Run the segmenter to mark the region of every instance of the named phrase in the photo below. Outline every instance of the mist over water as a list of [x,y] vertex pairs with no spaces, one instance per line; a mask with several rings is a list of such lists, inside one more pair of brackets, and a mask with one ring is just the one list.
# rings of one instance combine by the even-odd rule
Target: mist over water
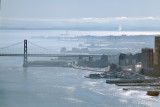
[[[19,42],[24,41],[22,40],[26,39],[34,43],[36,43],[40,45],[41,47],[41,45],[50,49],[52,49],[57,52],[58,50],[59,52],[61,48],[66,46],[69,50],[70,49],[74,46],[75,47],[77,47],[85,41],[74,40],[74,42],[72,39],[72,43],[68,41],[58,41],[59,37],[61,37],[61,39],[68,37],[87,36],[95,36],[99,37],[108,36],[119,36],[123,35],[132,36],[145,35],[148,37],[147,35],[150,35],[150,37],[154,35],[160,35],[160,32],[156,32],[138,31],[80,31],[70,30],[72,31],[64,30],[0,30],[0,46],[3,47]],[[140,46],[144,43],[140,41],[139,41],[138,37],[137,40],[132,42],[133,41],[122,41],[122,42],[127,43],[138,44],[137,43],[141,44],[138,46]],[[144,44],[147,47],[152,47],[153,49],[153,40],[148,41]],[[118,39],[116,42],[116,38],[113,38],[114,39],[110,42],[116,43],[115,42],[119,43]],[[128,48],[133,48],[129,46],[133,46],[131,45],[128,46]],[[147,39],[148,38],[143,37],[145,38],[139,40]],[[112,47],[107,47],[106,45],[106,48],[114,48]],[[94,43],[94,40],[90,41]],[[74,43],[74,45],[71,44]],[[123,46],[125,45],[121,46],[124,48]],[[115,48],[117,48],[116,46]]]
[[[124,91],[121,89],[125,87],[119,87],[115,85],[110,85],[105,83],[106,79],[93,79],[85,78],[84,76],[94,72],[92,71],[82,70],[70,68],[54,67],[34,67],[24,68],[22,67],[23,61],[23,57],[2,57],[1,55],[0,60],[0,107],[52,107],[50,106],[59,107],[65,107],[63,106],[72,107],[116,107],[159,107],[160,101],[160,97],[155,97],[147,96],[145,91]],[[0,31],[0,45],[1,47],[27,39],[30,41],[35,42],[41,46],[44,46],[55,51],[55,52],[59,52],[61,47],[65,46],[71,49],[73,46],[78,47],[81,42],[77,41],[61,41],[57,42],[56,40],[50,39],[35,38],[31,38],[31,36],[42,36],[46,37],[51,36],[61,36],[67,32],[65,31]],[[107,34],[104,32],[94,32],[80,31],[82,32],[74,31],[68,31],[68,36],[95,35],[102,36]],[[51,60],[51,58],[34,58],[30,57],[29,60]],[[23,52],[23,44],[22,42],[22,47],[19,46],[18,50]]]
[[[119,31],[118,27],[117,30],[118,31],[85,31],[79,30],[81,31],[75,30],[0,30],[0,36],[1,34],[0,38],[4,38],[8,39],[12,38],[21,39],[26,39],[24,38],[28,39],[32,36],[42,36],[46,37],[51,36],[62,36],[67,37],[84,36],[88,35],[95,36],[112,36],[110,35],[117,36],[126,35],[130,36],[141,35],[160,35],[160,32],[158,31]],[[7,37],[10,36],[10,38]]]

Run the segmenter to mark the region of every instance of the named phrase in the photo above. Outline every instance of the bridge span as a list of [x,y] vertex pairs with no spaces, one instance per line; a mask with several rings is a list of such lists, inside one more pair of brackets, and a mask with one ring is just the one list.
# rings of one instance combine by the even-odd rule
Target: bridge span
[[[80,54],[76,53],[72,53],[74,54],[68,53],[63,54],[61,53],[54,53],[52,52],[48,54],[49,53],[28,53],[28,45],[27,40],[23,40],[25,41],[20,42],[4,47],[0,48],[1,50],[3,49],[7,49],[11,47],[19,44],[24,43],[23,53],[8,53],[2,52],[1,51],[0,56],[10,56],[23,57],[23,66],[26,67],[29,65],[28,58],[29,57],[79,57],[77,58],[82,59],[84,57],[99,57],[103,55],[101,54],[86,54],[80,53],[82,54],[78,53]],[[33,45],[46,50],[50,50],[46,48],[45,48],[31,42],[28,43],[31,43]],[[35,62],[38,63],[40,62]],[[19,49],[18,51],[20,51]],[[52,62],[53,64],[53,61]]]
[[[99,54],[27,54],[28,57],[78,57],[82,56],[83,57],[87,57],[91,56],[94,57],[98,57],[102,55]],[[0,54],[0,56],[20,56],[20,57],[25,55],[23,54]]]

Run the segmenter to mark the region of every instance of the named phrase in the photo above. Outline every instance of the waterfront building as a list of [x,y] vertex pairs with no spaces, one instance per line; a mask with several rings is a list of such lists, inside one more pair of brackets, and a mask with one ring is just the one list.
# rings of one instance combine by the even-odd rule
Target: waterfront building
[[132,71],[136,71],[135,68],[136,63],[136,59],[132,59]]
[[119,65],[121,66],[125,66],[126,64],[126,54],[122,53],[120,53],[119,58]]
[[159,66],[160,68],[160,36],[156,36],[155,39],[155,51],[154,60],[154,64],[155,66]]
[[109,66],[108,55],[102,55],[100,59],[96,59],[92,57],[94,56],[90,56],[85,59],[85,56],[83,59],[82,57],[80,54],[79,59],[77,63],[78,66],[92,67],[95,68],[105,68]]
[[102,55],[100,60],[103,62],[108,63],[108,55]]
[[136,59],[136,63],[142,62],[142,53],[137,53],[134,55],[134,59]]
[[81,55],[79,55],[79,60],[83,61],[81,60],[83,60],[83,56]]
[[160,76],[160,36],[156,36],[155,39],[155,48],[154,61],[154,68],[156,72],[156,76]]
[[126,65],[132,65],[132,60],[134,59],[134,55],[130,54],[127,54],[126,57]]
[[97,63],[98,63],[100,67],[107,67],[109,63],[108,59],[108,55],[102,55],[101,58]]
[[93,57],[91,56],[89,56],[89,62],[93,62]]
[[152,68],[153,66],[153,49],[151,48],[143,48],[142,51],[142,67],[145,68]]

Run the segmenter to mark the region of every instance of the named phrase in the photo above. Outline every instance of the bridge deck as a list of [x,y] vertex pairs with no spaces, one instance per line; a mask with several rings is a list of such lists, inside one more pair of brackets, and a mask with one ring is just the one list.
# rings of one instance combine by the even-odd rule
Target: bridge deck
[[[30,57],[80,57],[78,56],[89,57],[89,56],[98,57],[102,55],[92,54],[27,54],[29,58]],[[24,56],[24,54],[0,54],[0,56]]]

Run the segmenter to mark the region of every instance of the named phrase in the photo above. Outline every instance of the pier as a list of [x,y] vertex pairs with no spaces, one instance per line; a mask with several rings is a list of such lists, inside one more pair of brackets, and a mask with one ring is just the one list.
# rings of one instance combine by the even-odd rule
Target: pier
[[123,88],[123,90],[137,90],[150,91],[159,90],[160,92],[160,88],[156,87],[157,88]]
[[160,80],[160,79],[123,79],[119,80],[106,80],[106,83],[109,84],[118,84],[131,83],[146,83],[159,82]]

